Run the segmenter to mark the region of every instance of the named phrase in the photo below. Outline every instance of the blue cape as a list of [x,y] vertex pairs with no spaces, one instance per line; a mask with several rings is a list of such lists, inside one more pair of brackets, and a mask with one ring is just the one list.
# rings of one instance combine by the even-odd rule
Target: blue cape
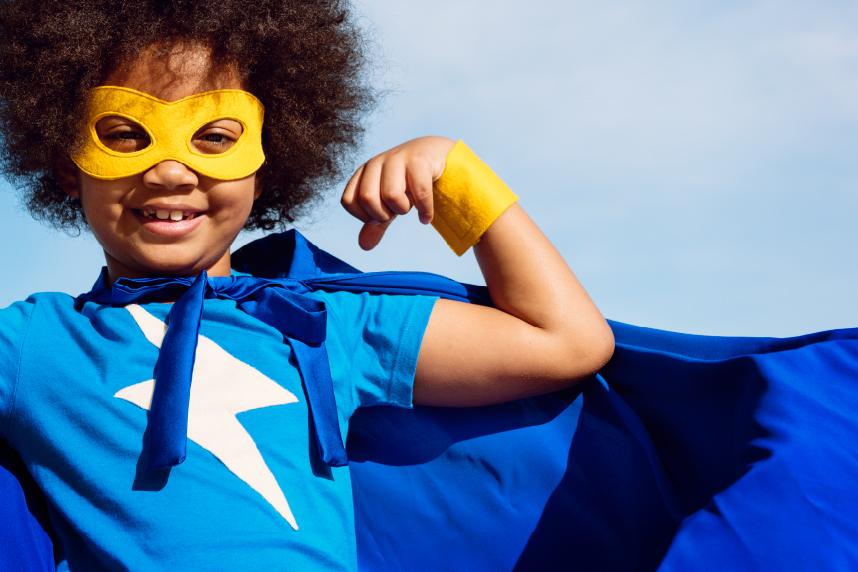
[[[460,409],[415,407],[414,411],[382,407],[361,410],[352,421],[347,447],[353,475],[359,565],[361,569],[566,570],[637,570],[858,569],[858,328],[827,331],[789,338],[699,336],[640,327],[609,320],[617,342],[614,358],[600,373],[571,390],[491,407]],[[0,570],[53,569],[53,559],[44,503],[12,452],[0,449]],[[299,233],[272,235],[246,246],[234,255],[235,268],[260,276],[297,278],[358,271],[307,242]],[[423,293],[435,284],[433,274],[389,273],[362,282],[359,275],[349,288],[373,292],[406,292],[410,284]],[[441,294],[489,304],[485,288],[462,285],[460,292]]]

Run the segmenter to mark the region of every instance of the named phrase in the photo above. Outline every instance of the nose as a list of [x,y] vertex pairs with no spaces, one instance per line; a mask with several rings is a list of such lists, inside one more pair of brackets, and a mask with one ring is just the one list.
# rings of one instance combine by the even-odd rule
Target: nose
[[143,180],[144,184],[148,187],[160,190],[171,191],[190,191],[197,187],[199,181],[195,172],[190,169],[184,164],[178,161],[172,160],[159,162],[144,173]]

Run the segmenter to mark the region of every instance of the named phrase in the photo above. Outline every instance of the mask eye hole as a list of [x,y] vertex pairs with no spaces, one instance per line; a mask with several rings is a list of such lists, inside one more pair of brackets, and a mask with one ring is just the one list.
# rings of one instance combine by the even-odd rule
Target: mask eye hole
[[192,145],[198,152],[208,154],[217,154],[222,153],[233,147],[243,132],[243,125],[237,121],[230,119],[221,119],[209,123],[198,130],[194,135],[192,139]]
[[111,150],[128,153],[135,152],[146,148],[151,145],[151,138],[144,128],[139,124],[127,118],[118,116],[106,116],[101,118],[96,122],[95,129],[101,143]]

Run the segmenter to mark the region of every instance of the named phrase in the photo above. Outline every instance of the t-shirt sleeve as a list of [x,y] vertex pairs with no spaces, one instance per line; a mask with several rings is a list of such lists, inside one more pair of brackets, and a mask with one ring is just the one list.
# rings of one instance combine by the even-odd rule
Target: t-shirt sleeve
[[6,308],[0,309],[0,438],[5,434],[13,406],[22,349],[34,305],[28,301],[24,302],[17,302]]
[[335,385],[339,387],[338,394],[348,388],[352,410],[366,406],[381,405],[412,406],[414,375],[422,339],[437,297],[416,295],[386,295],[338,292],[325,294],[328,315],[328,348]]

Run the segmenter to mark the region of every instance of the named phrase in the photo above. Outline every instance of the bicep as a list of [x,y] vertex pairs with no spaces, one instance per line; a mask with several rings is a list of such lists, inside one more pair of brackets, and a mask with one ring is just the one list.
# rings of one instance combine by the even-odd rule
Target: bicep
[[586,352],[592,340],[586,340],[587,333],[550,332],[531,325],[516,317],[495,308],[441,299],[436,303],[425,331],[418,359],[414,387],[414,403],[423,405],[444,406],[475,406],[492,404],[555,391],[591,376],[601,366]]

